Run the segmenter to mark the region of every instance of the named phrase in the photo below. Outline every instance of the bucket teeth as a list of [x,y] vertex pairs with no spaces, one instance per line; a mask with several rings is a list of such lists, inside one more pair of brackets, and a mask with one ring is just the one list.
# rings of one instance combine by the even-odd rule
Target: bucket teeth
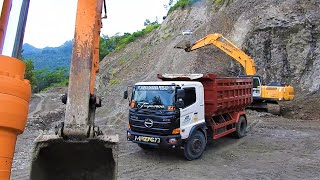
[[180,41],[175,47],[174,45],[174,48],[183,49],[188,52],[191,50],[191,42],[186,40],[184,40]]
[[33,154],[30,177],[31,180],[41,180],[68,179],[72,180],[81,179],[102,179],[109,180],[116,179],[117,175],[118,147],[118,136],[99,136],[95,138],[91,138],[86,140],[66,140],[54,135],[42,135],[37,138]]

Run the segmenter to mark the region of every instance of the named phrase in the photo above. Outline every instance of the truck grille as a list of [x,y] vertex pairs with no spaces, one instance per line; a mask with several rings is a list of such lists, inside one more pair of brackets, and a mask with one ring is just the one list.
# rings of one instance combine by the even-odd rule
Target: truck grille
[[[129,116],[129,120],[131,127],[132,130],[136,132],[144,133],[149,134],[163,135],[167,135],[171,134],[172,130],[179,127],[180,123],[178,117],[177,119],[175,115],[172,115],[172,111],[171,110],[170,115],[167,114],[159,115],[139,113],[130,113]],[[148,122],[146,126],[145,122],[148,121]]]

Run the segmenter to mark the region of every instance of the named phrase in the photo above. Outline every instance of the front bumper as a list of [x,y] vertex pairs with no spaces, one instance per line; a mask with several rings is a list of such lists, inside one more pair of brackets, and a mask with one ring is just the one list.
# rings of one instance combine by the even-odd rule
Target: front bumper
[[[136,143],[141,144],[145,144],[156,147],[161,148],[168,149],[175,148],[179,148],[181,145],[182,144],[181,135],[169,135],[163,136],[148,134],[135,132],[130,129],[128,129],[127,132],[127,140]],[[177,140],[176,143],[169,143],[169,139],[171,139],[174,138]],[[141,140],[136,140],[139,139],[138,137],[148,137],[144,139],[146,140],[145,141]],[[154,141],[155,142],[150,142],[150,141]],[[160,140],[160,142],[157,141]]]

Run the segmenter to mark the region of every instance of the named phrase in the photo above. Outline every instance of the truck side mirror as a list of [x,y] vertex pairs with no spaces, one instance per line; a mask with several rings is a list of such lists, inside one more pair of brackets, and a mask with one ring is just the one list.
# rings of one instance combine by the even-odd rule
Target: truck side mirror
[[176,98],[177,96],[177,101],[175,103],[176,108],[183,108],[184,106],[185,91],[184,89],[177,89],[177,93]]
[[128,91],[124,91],[123,98],[126,99],[128,98]]
[[180,108],[184,108],[184,102],[181,98],[179,99],[175,102],[175,106],[178,110]]
[[185,96],[185,90],[183,89],[177,89],[177,100],[181,99],[184,100]]

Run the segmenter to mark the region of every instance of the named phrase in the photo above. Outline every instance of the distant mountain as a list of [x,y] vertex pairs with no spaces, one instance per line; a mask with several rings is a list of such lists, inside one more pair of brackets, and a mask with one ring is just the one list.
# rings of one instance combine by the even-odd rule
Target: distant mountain
[[70,66],[70,62],[72,50],[72,46],[73,42],[70,40],[71,41],[67,41],[62,45],[58,47],[53,47],[37,48],[29,44],[25,43],[22,48],[23,50],[22,55],[24,59],[31,59],[34,63],[35,69],[41,69],[46,68],[53,69],[57,67],[68,67]]

